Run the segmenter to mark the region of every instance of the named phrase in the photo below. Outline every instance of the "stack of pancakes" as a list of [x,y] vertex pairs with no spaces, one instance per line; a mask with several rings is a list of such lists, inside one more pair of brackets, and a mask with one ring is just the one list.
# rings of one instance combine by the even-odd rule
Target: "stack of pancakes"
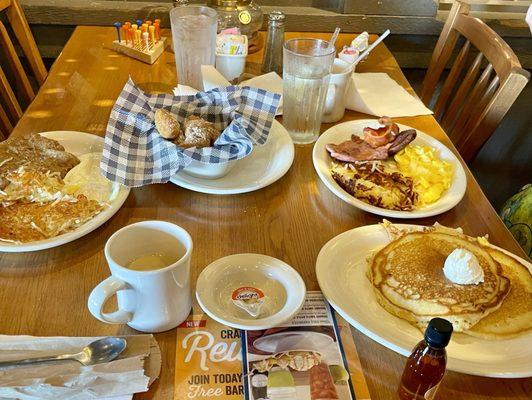
[[[424,329],[430,320],[435,317],[441,317],[450,321],[456,331],[486,338],[497,338],[516,334],[532,328],[532,275],[526,266],[521,264],[514,259],[488,245],[483,245],[475,239],[458,233],[453,234],[446,230],[428,229],[423,231],[405,232],[373,256],[369,265],[368,276],[373,286],[378,303],[390,313]],[[462,248],[474,254],[484,272],[484,283],[465,285],[456,284],[446,278],[443,271],[443,266],[448,255],[457,248]]]

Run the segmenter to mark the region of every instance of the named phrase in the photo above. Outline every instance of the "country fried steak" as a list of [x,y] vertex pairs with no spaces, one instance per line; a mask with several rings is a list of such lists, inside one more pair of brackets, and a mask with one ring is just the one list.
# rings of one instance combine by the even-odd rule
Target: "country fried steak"
[[64,147],[54,140],[49,139],[38,134],[34,133],[29,135],[14,137],[0,143],[0,190],[5,188],[10,182],[5,178],[9,173],[15,171],[21,167],[27,170],[36,171],[46,173],[59,173],[62,179],[67,172],[79,163],[78,158],[72,154],[65,151]]

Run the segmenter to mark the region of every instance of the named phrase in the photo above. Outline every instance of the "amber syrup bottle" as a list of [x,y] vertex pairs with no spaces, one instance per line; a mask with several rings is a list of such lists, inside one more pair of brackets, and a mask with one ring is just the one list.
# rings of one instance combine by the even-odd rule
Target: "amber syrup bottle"
[[450,340],[453,329],[452,324],[447,320],[440,318],[435,318],[430,321],[425,333],[424,339],[416,345],[406,363],[398,390],[398,395],[401,400],[430,400],[434,399],[436,392],[445,372],[446,366],[446,352],[445,348]]

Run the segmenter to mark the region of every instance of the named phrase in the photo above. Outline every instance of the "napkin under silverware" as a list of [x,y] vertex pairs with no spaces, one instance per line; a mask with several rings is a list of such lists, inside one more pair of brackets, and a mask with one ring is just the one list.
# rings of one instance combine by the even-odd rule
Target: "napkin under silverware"
[[[35,399],[60,399],[71,400],[94,399],[110,399],[119,400],[131,398],[131,394],[148,390],[148,386],[159,376],[161,365],[161,354],[153,335],[133,335],[124,337],[127,341],[127,348],[116,360],[106,363],[84,366],[75,361],[56,362],[14,367],[0,368],[0,398]],[[87,337],[41,337],[0,335],[0,361],[76,352],[81,348],[99,338]]]

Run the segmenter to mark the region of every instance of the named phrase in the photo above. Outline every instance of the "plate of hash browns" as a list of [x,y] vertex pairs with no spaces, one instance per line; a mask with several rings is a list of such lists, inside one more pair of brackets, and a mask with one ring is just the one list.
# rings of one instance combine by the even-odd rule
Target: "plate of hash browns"
[[23,136],[12,137],[0,144],[0,252],[23,252],[40,250],[58,246],[75,240],[93,231],[107,221],[118,211],[129,195],[129,189],[106,179],[100,172],[99,165],[104,142],[103,138],[88,133],[65,131],[55,131],[38,134],[34,133]]

